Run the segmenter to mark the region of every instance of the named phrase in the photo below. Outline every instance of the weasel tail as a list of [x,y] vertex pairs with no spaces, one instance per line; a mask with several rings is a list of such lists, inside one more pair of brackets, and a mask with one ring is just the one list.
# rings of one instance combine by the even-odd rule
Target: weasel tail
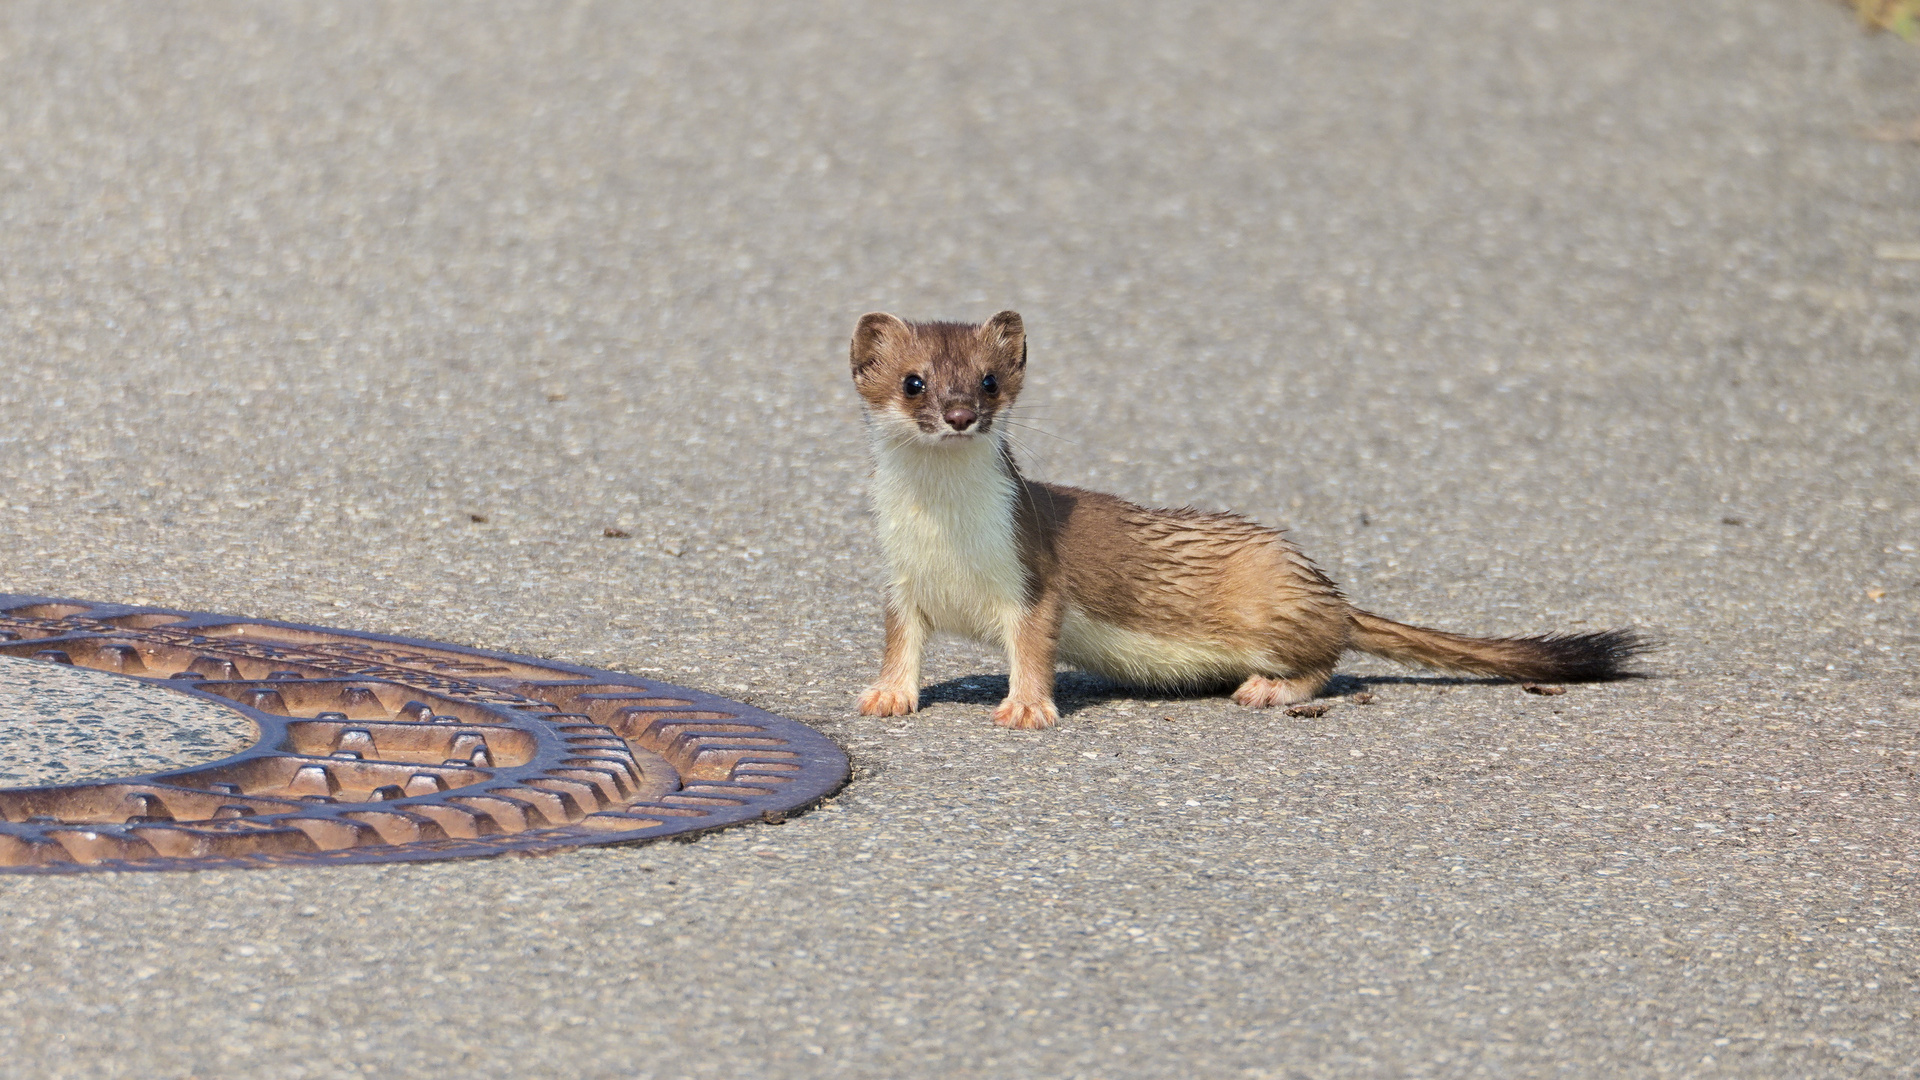
[[1016,728],[1049,728],[1059,719],[1053,698],[1054,671],[1060,661],[1133,686],[1167,691],[1235,687],[1232,700],[1248,706],[1288,705],[1322,692],[1343,652],[1356,650],[1442,671],[1540,681],[1597,681],[1629,676],[1624,664],[1651,646],[1630,630],[1475,639],[1393,621],[1352,607],[1334,583],[1278,531],[1233,514],[1145,508],[1108,494],[1033,481],[1023,476],[1005,440],[1005,414],[1022,389],[1027,359],[1025,327],[1018,314],[1004,311],[982,324],[910,323],[879,312],[860,319],[849,354],[875,457],[873,503],[890,574],[881,676],[859,699],[865,715],[902,715],[918,709],[922,654],[935,630],[967,636],[1006,649],[1010,669],[1008,697],[994,710],[995,723]]
[[1402,663],[1448,672],[1546,682],[1604,681],[1624,677],[1623,664],[1648,647],[1633,631],[1615,630],[1508,638],[1475,638],[1404,624],[1356,609],[1351,612],[1352,632],[1349,643],[1352,649]]

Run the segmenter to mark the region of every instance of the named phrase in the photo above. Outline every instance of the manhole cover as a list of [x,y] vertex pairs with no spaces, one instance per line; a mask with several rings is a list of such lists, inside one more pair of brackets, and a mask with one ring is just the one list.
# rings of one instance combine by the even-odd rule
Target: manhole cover
[[[27,724],[28,757],[13,773],[30,780],[106,759],[138,769],[150,761],[202,757],[232,748],[238,731],[258,729],[250,747],[210,762],[131,776],[0,789],[0,872],[29,873],[254,866],[463,858],[655,839],[772,817],[807,807],[844,784],[849,768],[843,751],[810,727],[726,699],[618,673],[425,641],[201,613],[0,594],[0,656],[39,663],[0,662],[2,723]],[[149,728],[137,747],[101,748],[106,719],[124,728],[129,714]],[[224,711],[196,737],[190,721]],[[81,697],[90,686],[104,691],[90,703]]]

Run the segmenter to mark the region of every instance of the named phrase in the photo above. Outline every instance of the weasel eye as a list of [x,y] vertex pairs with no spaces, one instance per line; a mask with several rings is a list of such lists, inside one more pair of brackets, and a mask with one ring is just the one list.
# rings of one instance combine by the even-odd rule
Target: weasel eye
[[903,388],[906,396],[917,396],[925,390],[924,380],[919,375],[908,375],[904,381]]
[[984,392],[989,395],[996,395],[998,387],[996,377],[992,374],[987,374],[983,379],[981,385]]

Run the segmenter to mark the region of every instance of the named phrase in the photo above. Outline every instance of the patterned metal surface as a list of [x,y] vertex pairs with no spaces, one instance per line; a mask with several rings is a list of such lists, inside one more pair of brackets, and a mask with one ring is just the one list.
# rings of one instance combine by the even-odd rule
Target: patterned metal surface
[[611,672],[418,640],[192,612],[0,594],[0,654],[108,671],[236,709],[258,726],[253,748],[217,762],[142,776],[0,790],[0,872],[45,873],[408,861],[557,851],[584,845],[651,840],[784,815],[809,806],[845,784],[848,759],[830,739],[797,722],[700,692]]

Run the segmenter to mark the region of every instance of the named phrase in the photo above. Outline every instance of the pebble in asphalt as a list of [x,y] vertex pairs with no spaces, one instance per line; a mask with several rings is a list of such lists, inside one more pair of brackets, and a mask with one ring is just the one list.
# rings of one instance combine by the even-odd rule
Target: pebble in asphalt
[[[811,721],[850,748],[855,782],[812,815],[681,844],[456,865],[0,880],[0,1074],[37,1077],[634,1076],[1893,1076],[1914,1074],[1920,502],[1920,260],[1920,51],[1816,0],[1551,6],[1492,0],[1442,4],[513,5],[9,5],[0,31],[0,566],[6,590],[148,602],[412,634],[657,674]],[[933,318],[1022,310],[1034,337],[1025,452],[1035,474],[1160,503],[1234,508],[1285,526],[1366,608],[1469,632],[1638,625],[1668,641],[1653,679],[1542,696],[1353,663],[1324,717],[1245,712],[1217,698],[1152,701],[1069,675],[1059,730],[1009,734],[986,723],[1004,667],[972,645],[936,650],[923,714],[875,721],[851,710],[877,659],[879,583],[844,336],[873,307]]]

